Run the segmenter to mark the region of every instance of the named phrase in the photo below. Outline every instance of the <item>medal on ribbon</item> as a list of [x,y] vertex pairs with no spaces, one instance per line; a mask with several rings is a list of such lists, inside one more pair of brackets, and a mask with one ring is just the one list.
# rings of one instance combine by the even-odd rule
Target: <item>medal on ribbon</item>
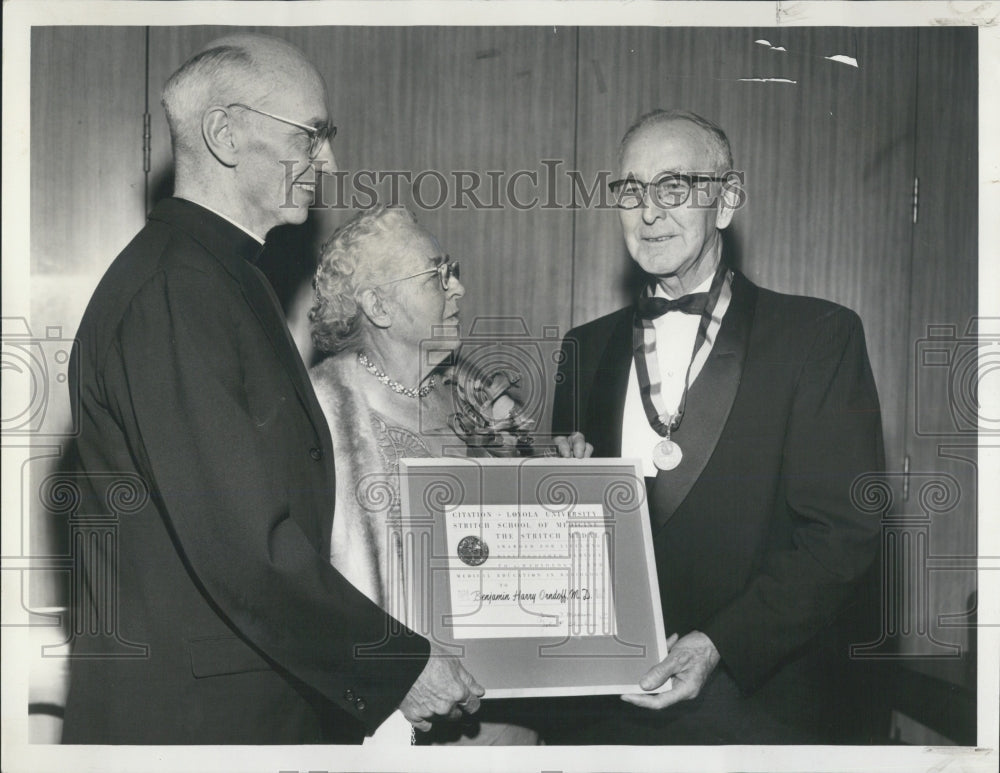
[[[683,458],[682,448],[673,435],[680,427],[684,414],[693,364],[700,357],[708,357],[710,327],[713,341],[721,322],[713,317],[714,311],[723,292],[729,292],[733,274],[720,262],[708,293],[696,294],[672,301],[647,297],[641,298],[634,316],[633,333],[633,355],[643,408],[651,427],[663,438],[652,447],[652,460],[657,470],[668,471],[678,468]],[[657,358],[655,330],[652,320],[661,314],[674,309],[690,313],[700,313],[700,321],[686,373],[680,404],[673,414],[662,403],[660,370]]]
[[681,446],[671,439],[671,427],[674,417],[666,416],[659,419],[667,426],[667,434],[665,438],[654,445],[652,453],[652,460],[657,469],[667,471],[675,469],[680,463],[683,457]]

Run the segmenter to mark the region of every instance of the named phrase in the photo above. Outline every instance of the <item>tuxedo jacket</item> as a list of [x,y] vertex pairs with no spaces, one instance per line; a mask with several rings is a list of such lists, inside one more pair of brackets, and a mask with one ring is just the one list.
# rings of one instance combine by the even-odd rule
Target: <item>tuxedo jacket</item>
[[[731,301],[709,357],[689,391],[683,421],[673,436],[684,452],[677,469],[660,472],[650,488],[649,508],[666,634],[700,630],[712,638],[724,665],[745,695],[766,687],[777,672],[829,635],[830,624],[853,603],[858,581],[872,564],[878,550],[879,518],[854,508],[851,492],[856,477],[884,469],[879,405],[859,318],[850,310],[820,299],[785,295],[758,288],[737,272],[734,276]],[[581,431],[594,446],[594,456],[619,457],[625,396],[632,359],[633,307],[626,308],[571,330],[564,341],[562,374],[555,398],[554,431]]]
[[328,547],[334,509],[334,471],[330,434],[272,290],[253,263],[262,249],[247,233],[191,202],[170,198],[155,207],[146,226],[114,261],[95,292],[80,326],[71,387],[79,397],[78,473],[72,479],[82,499],[74,514],[75,572],[71,605],[72,661],[63,740],[69,743],[290,743],[358,740],[396,708],[426,663],[429,643],[391,620],[330,566]]

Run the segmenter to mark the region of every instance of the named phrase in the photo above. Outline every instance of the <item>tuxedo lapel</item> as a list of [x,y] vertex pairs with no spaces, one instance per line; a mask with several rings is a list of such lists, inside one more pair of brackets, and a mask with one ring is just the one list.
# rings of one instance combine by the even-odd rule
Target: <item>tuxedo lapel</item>
[[681,425],[671,436],[682,447],[683,457],[679,466],[672,470],[658,472],[650,499],[650,512],[654,530],[662,528],[673,515],[704,470],[717,444],[732,408],[740,383],[746,356],[757,296],[756,287],[736,272],[732,287],[732,299],[723,320],[717,339],[703,368],[688,392],[686,410]]
[[625,400],[632,357],[632,308],[621,312],[605,345],[593,382],[590,387],[587,409],[586,437],[594,444],[594,456],[617,457],[621,454],[622,428]]

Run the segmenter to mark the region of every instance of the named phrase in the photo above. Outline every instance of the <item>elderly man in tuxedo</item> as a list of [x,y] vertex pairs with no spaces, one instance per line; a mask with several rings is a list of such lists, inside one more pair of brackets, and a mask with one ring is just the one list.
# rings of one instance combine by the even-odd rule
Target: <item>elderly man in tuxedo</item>
[[[131,483],[136,511],[120,517],[115,543],[104,541],[85,551],[73,606],[74,638],[63,742],[107,744],[358,742],[398,708],[414,726],[429,728],[431,719],[476,711],[482,689],[454,659],[436,656],[428,641],[396,623],[328,563],[336,486],[330,434],[273,292],[255,262],[271,227],[305,222],[319,173],[335,168],[324,80],[297,49],[276,38],[244,35],[217,40],[187,62],[168,80],[163,95],[176,162],[175,196],[156,205],[146,226],[113,262],[96,290],[79,329],[74,389],[80,393],[78,451],[83,513],[102,513],[109,479]],[[118,597],[101,592],[111,581]]]
[[645,467],[661,601],[671,646],[668,658],[637,680],[643,690],[652,690],[673,678],[672,691],[585,702],[550,740],[583,743],[811,743],[856,740],[848,729],[861,713],[846,642],[862,582],[876,557],[880,523],[851,505],[852,481],[883,466],[880,412],[860,319],[852,311],[824,300],[786,295],[759,288],[728,264],[721,236],[745,198],[741,174],[735,172],[728,138],[718,126],[688,111],[657,111],[641,117],[625,134],[619,150],[620,175],[611,187],[629,253],[649,279],[637,303],[569,331],[563,379],[555,398],[555,431],[582,430],[599,456],[638,457]]

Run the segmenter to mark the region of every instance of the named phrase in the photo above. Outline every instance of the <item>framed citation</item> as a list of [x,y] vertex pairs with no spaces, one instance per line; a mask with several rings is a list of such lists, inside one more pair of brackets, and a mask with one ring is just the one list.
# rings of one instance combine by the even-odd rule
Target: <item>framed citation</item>
[[401,519],[393,528],[403,577],[400,617],[412,628],[459,658],[493,698],[639,692],[638,678],[667,655],[643,477],[637,461],[616,459],[442,459],[401,459],[400,472]]

